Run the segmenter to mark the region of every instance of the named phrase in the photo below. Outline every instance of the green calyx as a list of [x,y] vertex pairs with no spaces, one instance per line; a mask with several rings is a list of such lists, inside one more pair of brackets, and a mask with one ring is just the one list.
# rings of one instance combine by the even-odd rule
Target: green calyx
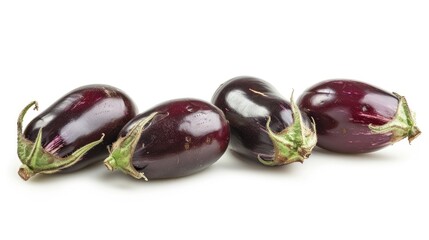
[[273,132],[270,126],[271,118],[269,115],[266,125],[267,132],[274,146],[274,154],[272,159],[262,159],[258,154],[258,160],[263,164],[269,166],[276,166],[288,164],[295,162],[299,162],[303,163],[304,159],[308,158],[310,155],[317,142],[316,128],[313,120],[310,126],[313,128],[308,128],[303,122],[300,110],[293,100],[293,92],[290,101],[293,117],[293,122],[290,126],[278,133]]
[[374,133],[379,134],[392,134],[391,141],[392,144],[401,140],[408,137],[409,144],[422,133],[416,125],[415,118],[409,107],[405,98],[397,93],[393,93],[399,100],[398,107],[395,115],[392,120],[385,124],[377,126],[372,124],[369,125],[370,130]]
[[137,171],[132,164],[132,158],[137,145],[141,135],[145,128],[147,124],[151,122],[152,120],[158,113],[154,112],[145,118],[135,124],[129,132],[124,137],[120,137],[112,146],[109,157],[104,160],[105,166],[111,171],[117,169],[137,179],[141,179],[142,178],[147,181],[148,180],[144,174],[144,173]]
[[47,174],[51,174],[73,165],[80,161],[85,154],[94,147],[102,142],[105,134],[102,134],[101,138],[78,149],[67,157],[61,158],[43,149],[42,144],[42,127],[39,131],[37,137],[34,142],[26,139],[22,132],[22,125],[23,119],[27,111],[33,106],[36,111],[38,106],[36,101],[33,101],[22,110],[18,118],[17,124],[18,146],[17,150],[18,156],[22,163],[18,173],[22,179],[27,180],[38,173]]

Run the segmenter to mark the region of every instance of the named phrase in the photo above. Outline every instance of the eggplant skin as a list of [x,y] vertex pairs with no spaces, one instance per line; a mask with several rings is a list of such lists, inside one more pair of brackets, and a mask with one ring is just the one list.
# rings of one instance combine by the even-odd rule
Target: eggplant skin
[[[259,157],[266,159],[276,156],[275,149],[273,141],[267,133],[267,122],[269,117],[271,118],[270,127],[273,132],[281,132],[286,129],[294,123],[294,118],[290,102],[286,101],[276,90],[271,84],[261,79],[248,76],[241,76],[231,79],[224,83],[217,89],[212,98],[212,103],[222,110],[230,124],[231,132],[231,138],[230,149],[253,160],[258,160]],[[311,129],[311,123],[308,117],[302,112],[302,124]],[[286,159],[272,165],[279,165],[288,164],[290,159]],[[307,152],[301,159],[293,161],[301,161],[308,156]],[[277,161],[274,157],[273,162]]]
[[[359,81],[344,79],[335,79],[321,82],[309,88],[302,94],[298,100],[299,107],[315,120],[317,129],[318,139],[317,145],[322,148],[330,151],[342,153],[364,153],[376,151],[385,147],[403,138],[408,136],[410,141],[414,138],[418,136],[420,132],[414,123],[404,97],[386,91],[376,87]],[[398,107],[403,107],[408,116],[404,116],[412,123],[405,132],[395,136],[395,130],[390,131],[374,132],[371,128],[382,126],[387,126],[397,118]]]
[[60,157],[67,157],[76,150],[91,142],[98,140],[105,133],[104,141],[87,152],[80,161],[67,168],[61,169],[61,172],[72,172],[94,163],[103,161],[108,155],[107,146],[112,144],[123,126],[136,115],[137,109],[129,96],[119,89],[108,85],[95,84],[83,86],[73,90],[66,94],[37,116],[25,128],[24,137],[31,141],[35,140],[40,128],[42,128],[42,147],[48,152]]
[[132,165],[139,172],[144,173],[145,177],[150,180],[154,179],[173,178],[185,176],[198,172],[208,167],[217,161],[221,157],[228,147],[230,136],[229,125],[223,113],[218,108],[211,104],[200,100],[187,98],[171,100],[160,104],[138,115],[125,126],[120,133],[120,137],[125,137],[139,121],[143,120],[153,113],[157,113],[142,132],[132,156]]

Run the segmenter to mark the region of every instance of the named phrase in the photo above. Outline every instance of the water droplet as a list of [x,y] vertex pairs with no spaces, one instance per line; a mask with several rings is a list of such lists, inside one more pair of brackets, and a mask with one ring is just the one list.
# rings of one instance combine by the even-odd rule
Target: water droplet
[[189,143],[190,141],[191,143],[192,138],[190,136],[186,136],[185,139],[185,141]]
[[194,112],[195,110],[193,106],[192,105],[188,105],[186,108],[187,111],[190,112]]
[[185,143],[184,148],[186,149],[184,150],[189,150],[190,146],[190,144],[189,143]]

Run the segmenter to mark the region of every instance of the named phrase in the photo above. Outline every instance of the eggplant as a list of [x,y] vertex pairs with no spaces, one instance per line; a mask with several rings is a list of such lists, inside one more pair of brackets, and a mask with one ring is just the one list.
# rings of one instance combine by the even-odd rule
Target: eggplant
[[290,102],[283,99],[279,93],[267,81],[252,77],[242,76],[231,79],[220,86],[213,96],[212,102],[224,112],[226,117],[230,124],[231,132],[231,138],[230,149],[251,159],[257,160],[263,164],[269,166],[276,166],[283,165],[295,162],[303,162],[310,154],[317,141],[317,137],[315,131],[315,127],[307,116],[299,110],[293,100],[293,93]]
[[112,171],[118,169],[138,179],[157,179],[181,177],[195,173],[208,167],[218,160],[226,150],[229,142],[230,134],[228,123],[223,113],[216,107],[209,103],[194,99],[177,99],[162,103],[133,118],[121,131],[118,139],[113,145],[110,156],[104,162],[107,168]]
[[36,111],[38,107],[36,100],[32,102],[23,109],[18,118],[18,156],[22,163],[18,173],[25,181],[37,173],[47,174],[76,171],[93,163],[104,160],[108,155],[107,146],[114,142],[122,127],[137,114],[137,110],[132,100],[122,91],[114,87],[106,85],[87,85],[73,90],[66,94],[37,116],[30,122],[22,134],[22,122],[27,111],[33,106]]
[[298,106],[316,121],[318,140],[317,146],[330,151],[342,153],[362,153],[373,152],[399,141],[404,138],[408,137],[409,142],[416,138],[420,133],[413,116],[404,97],[396,93],[391,93],[371,85],[359,81],[343,79],[335,79],[318,83],[306,90],[300,97],[298,101]]

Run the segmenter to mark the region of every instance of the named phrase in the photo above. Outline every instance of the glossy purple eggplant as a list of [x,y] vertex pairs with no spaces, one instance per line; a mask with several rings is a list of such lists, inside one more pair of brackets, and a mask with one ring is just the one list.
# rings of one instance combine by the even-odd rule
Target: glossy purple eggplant
[[329,80],[317,84],[306,90],[298,100],[299,107],[315,120],[317,129],[318,139],[318,146],[327,150],[343,153],[363,153],[375,151],[400,140],[408,136],[410,142],[420,134],[410,110],[404,97],[394,93],[390,93],[365,83],[351,80]]
[[230,148],[234,151],[249,157],[251,159],[256,159],[265,165],[272,166],[285,165],[296,161],[301,162],[309,156],[317,140],[314,126],[306,115],[301,113],[297,106],[294,103],[292,97],[290,103],[282,98],[278,92],[268,83],[258,78],[248,77],[243,76],[234,78],[226,82],[219,87],[212,98],[212,102],[224,112],[226,117],[230,124],[231,130],[231,139]]
[[172,178],[186,176],[202,170],[210,166],[221,157],[227,148],[229,142],[230,134],[228,123],[223,114],[218,108],[209,103],[192,99],[178,99],[165,102],[135,117],[121,130],[119,138],[113,145],[110,156],[105,160],[105,164],[109,170],[118,169],[136,178],[153,179]]
[[37,109],[37,102],[33,102],[26,106],[18,118],[18,155],[22,163],[18,173],[25,180],[38,173],[49,174],[59,172],[69,172],[74,171],[96,162],[105,159],[108,155],[107,146],[113,143],[116,139],[118,134],[123,126],[136,115],[137,110],[131,99],[119,89],[106,85],[88,85],[73,90],[62,97],[33,119],[22,134],[22,122],[27,110],[33,106]]

